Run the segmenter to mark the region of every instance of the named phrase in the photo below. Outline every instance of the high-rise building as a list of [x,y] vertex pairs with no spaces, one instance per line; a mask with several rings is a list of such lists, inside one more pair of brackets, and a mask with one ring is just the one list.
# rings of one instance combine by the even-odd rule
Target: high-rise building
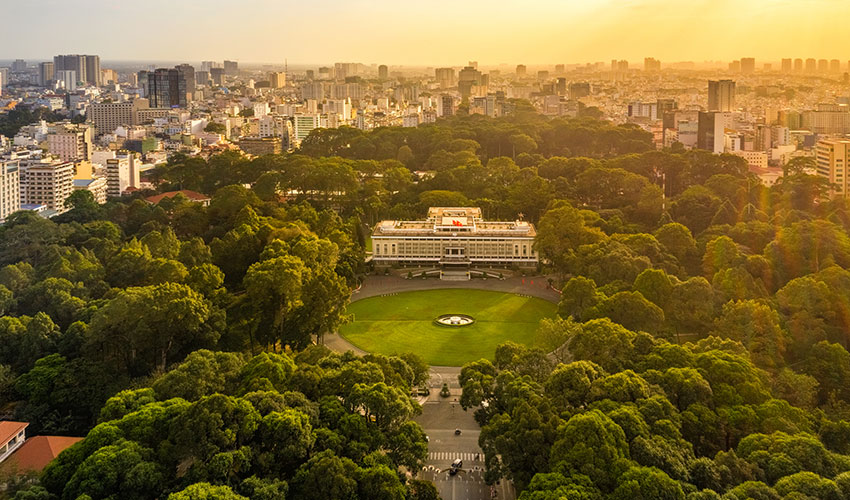
[[286,73],[282,72],[270,72],[269,75],[269,79],[270,87],[276,89],[285,87],[286,83]]
[[39,65],[39,85],[46,87],[54,80],[54,62],[41,62]]
[[661,70],[661,62],[657,59],[650,57],[644,58],[644,71],[649,72],[657,72]]
[[76,91],[78,79],[76,71],[70,70],[61,70],[55,72],[55,77],[56,81],[61,82],[63,86],[67,92],[72,92]]
[[589,96],[591,92],[591,88],[589,83],[585,82],[575,82],[570,84],[569,89],[569,96],[571,100],[579,99],[583,97]]
[[102,77],[100,63],[100,57],[97,55],[85,55],[86,73],[85,83],[98,87],[102,85]]
[[388,79],[388,66],[386,65],[379,65],[378,68],[378,78],[382,80],[384,80]]
[[21,204],[33,204],[45,206],[49,209],[61,213],[66,211],[65,202],[74,189],[75,164],[71,161],[43,161],[39,163],[32,163],[20,169],[20,196]]
[[520,64],[516,66],[516,77],[518,78],[522,78],[526,76],[527,72],[527,68],[524,64]]
[[219,67],[217,63],[213,61],[202,61],[201,66],[201,71],[205,71],[209,72],[212,68]]
[[17,72],[21,72],[26,71],[27,67],[27,64],[25,60],[21,59],[17,59],[12,63],[11,68],[11,70]]
[[558,95],[566,95],[567,91],[567,79],[564,77],[558,77],[556,81],[555,90]]
[[129,126],[137,124],[137,110],[148,108],[149,104],[148,100],[140,98],[131,101],[94,103],[90,105],[87,111],[87,115],[92,122],[98,134],[110,133],[120,126]]
[[731,125],[732,119],[731,113],[719,112],[704,112],[700,111],[698,121],[697,144],[697,148],[719,153],[724,152],[726,143],[726,137],[725,130]]
[[102,84],[101,76],[100,59],[98,55],[60,55],[54,57],[54,72],[65,71],[76,71],[77,82],[97,86]]
[[102,77],[102,82],[105,84],[115,84],[119,83],[118,74],[115,70],[111,69],[104,69],[101,71]]
[[825,139],[818,141],[816,149],[817,175],[829,181],[834,187],[830,193],[833,197],[846,197],[848,192],[848,176],[850,165],[850,140],[842,139]]
[[833,59],[831,60],[830,61],[829,72],[835,74],[840,73],[841,69],[841,64],[839,60],[837,59]]
[[76,83],[84,83],[86,80],[86,56],[82,55],[60,55],[54,57],[54,72],[58,74],[61,71],[74,71],[76,76],[75,86],[76,88]]
[[295,139],[298,144],[309,135],[311,131],[320,127],[320,116],[317,114],[302,114],[298,113],[293,118]]
[[755,58],[741,58],[741,72],[744,74],[751,74],[755,72]]
[[783,58],[781,64],[782,72],[788,74],[786,73],[791,73],[793,69],[793,64],[792,59],[788,58]]
[[20,202],[21,198],[20,194],[19,173],[19,160],[6,161],[0,160],[0,221],[4,220],[10,215],[20,209]]
[[819,59],[818,62],[818,73],[822,73],[823,74],[828,73],[829,69],[829,64],[828,60],[824,59]]
[[735,82],[731,80],[721,80],[717,81],[711,80],[708,83],[708,112],[727,112],[734,111],[735,107]]
[[106,160],[107,196],[113,198],[120,197],[131,184],[130,160],[127,156],[120,158],[110,158]]
[[440,88],[450,88],[455,86],[455,70],[452,68],[435,68],[435,78]]
[[205,86],[209,85],[210,81],[210,75],[209,71],[196,71],[195,73],[196,85]]
[[223,66],[225,74],[233,76],[238,74],[238,62],[225,60]]
[[657,101],[657,116],[662,119],[666,114],[674,111],[679,108],[676,100],[672,98],[658,98]]
[[804,68],[803,61],[801,58],[798,58],[794,59],[794,72],[798,73],[802,73]]
[[807,58],[805,62],[805,72],[811,74],[818,72],[817,71],[817,61],[813,58]]
[[210,78],[214,85],[220,86],[224,84],[224,80],[225,70],[221,68],[214,67],[209,70]]
[[184,63],[174,67],[178,70],[180,77],[184,82],[186,101],[188,103],[194,99],[194,95],[196,83],[195,76],[195,71],[193,66]]
[[558,74],[563,74],[565,71],[565,65],[563,64],[556,64],[555,67],[555,73]]
[[66,125],[58,127],[47,135],[47,139],[49,152],[65,161],[89,161],[93,150],[92,139],[92,128],[81,125]]
[[147,74],[147,96],[149,100],[151,108],[162,108],[185,107],[187,104],[187,93],[186,80],[182,77],[181,72],[177,69],[158,68],[153,72]]
[[437,114],[439,117],[454,116],[454,99],[452,95],[443,94],[438,98],[437,103]]

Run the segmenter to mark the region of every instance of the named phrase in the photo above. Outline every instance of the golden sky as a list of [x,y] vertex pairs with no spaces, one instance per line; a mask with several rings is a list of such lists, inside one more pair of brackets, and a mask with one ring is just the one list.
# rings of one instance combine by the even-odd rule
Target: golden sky
[[[427,2],[400,0],[147,0],[138,3],[119,0],[14,0],[3,11],[25,22],[5,23],[0,33],[0,58],[46,58],[58,53],[96,53],[107,59],[186,61],[233,59],[245,62],[329,63],[336,61],[418,65],[460,65],[471,59],[486,64],[544,64],[605,61],[615,58],[639,63],[647,55],[666,61],[728,60],[751,56],[764,63],[785,57],[850,59],[850,35],[846,13],[850,0],[470,0],[434,0]],[[36,37],[29,21],[40,26]]]

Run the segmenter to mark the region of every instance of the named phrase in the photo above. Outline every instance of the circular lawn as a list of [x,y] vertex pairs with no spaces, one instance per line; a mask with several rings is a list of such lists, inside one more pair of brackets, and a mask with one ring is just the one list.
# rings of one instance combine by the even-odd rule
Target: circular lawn
[[[542,299],[503,292],[469,289],[438,289],[397,293],[367,298],[351,303],[347,312],[353,315],[353,321],[340,327],[339,333],[352,344],[366,351],[388,355],[413,351],[431,365],[446,366],[459,366],[482,358],[493,359],[496,347],[508,340],[531,347],[540,318],[554,317],[557,305]],[[473,324],[459,328],[439,324],[434,320],[441,315],[465,315],[474,318]]]

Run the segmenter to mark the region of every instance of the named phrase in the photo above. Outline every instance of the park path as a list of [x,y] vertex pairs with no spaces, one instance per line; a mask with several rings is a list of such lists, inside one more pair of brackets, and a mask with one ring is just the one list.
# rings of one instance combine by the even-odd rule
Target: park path
[[352,294],[351,302],[380,295],[410,291],[453,288],[466,289],[478,289],[521,294],[533,296],[556,303],[560,300],[560,294],[548,287],[547,276],[512,277],[501,280],[492,278],[487,280],[475,279],[468,281],[443,281],[435,278],[419,279],[406,279],[393,275],[387,276],[369,276],[365,278],[360,289]]

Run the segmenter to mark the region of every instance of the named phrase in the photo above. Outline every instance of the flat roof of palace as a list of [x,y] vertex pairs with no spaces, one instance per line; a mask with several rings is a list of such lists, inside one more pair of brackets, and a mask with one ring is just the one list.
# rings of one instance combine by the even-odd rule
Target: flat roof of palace
[[484,221],[481,216],[481,209],[476,207],[431,207],[428,211],[428,219],[418,221],[383,220],[374,227],[373,236],[396,237],[425,237],[429,236],[452,237],[474,237],[478,238],[497,237],[536,237],[536,231],[533,224],[523,220],[509,221]]

